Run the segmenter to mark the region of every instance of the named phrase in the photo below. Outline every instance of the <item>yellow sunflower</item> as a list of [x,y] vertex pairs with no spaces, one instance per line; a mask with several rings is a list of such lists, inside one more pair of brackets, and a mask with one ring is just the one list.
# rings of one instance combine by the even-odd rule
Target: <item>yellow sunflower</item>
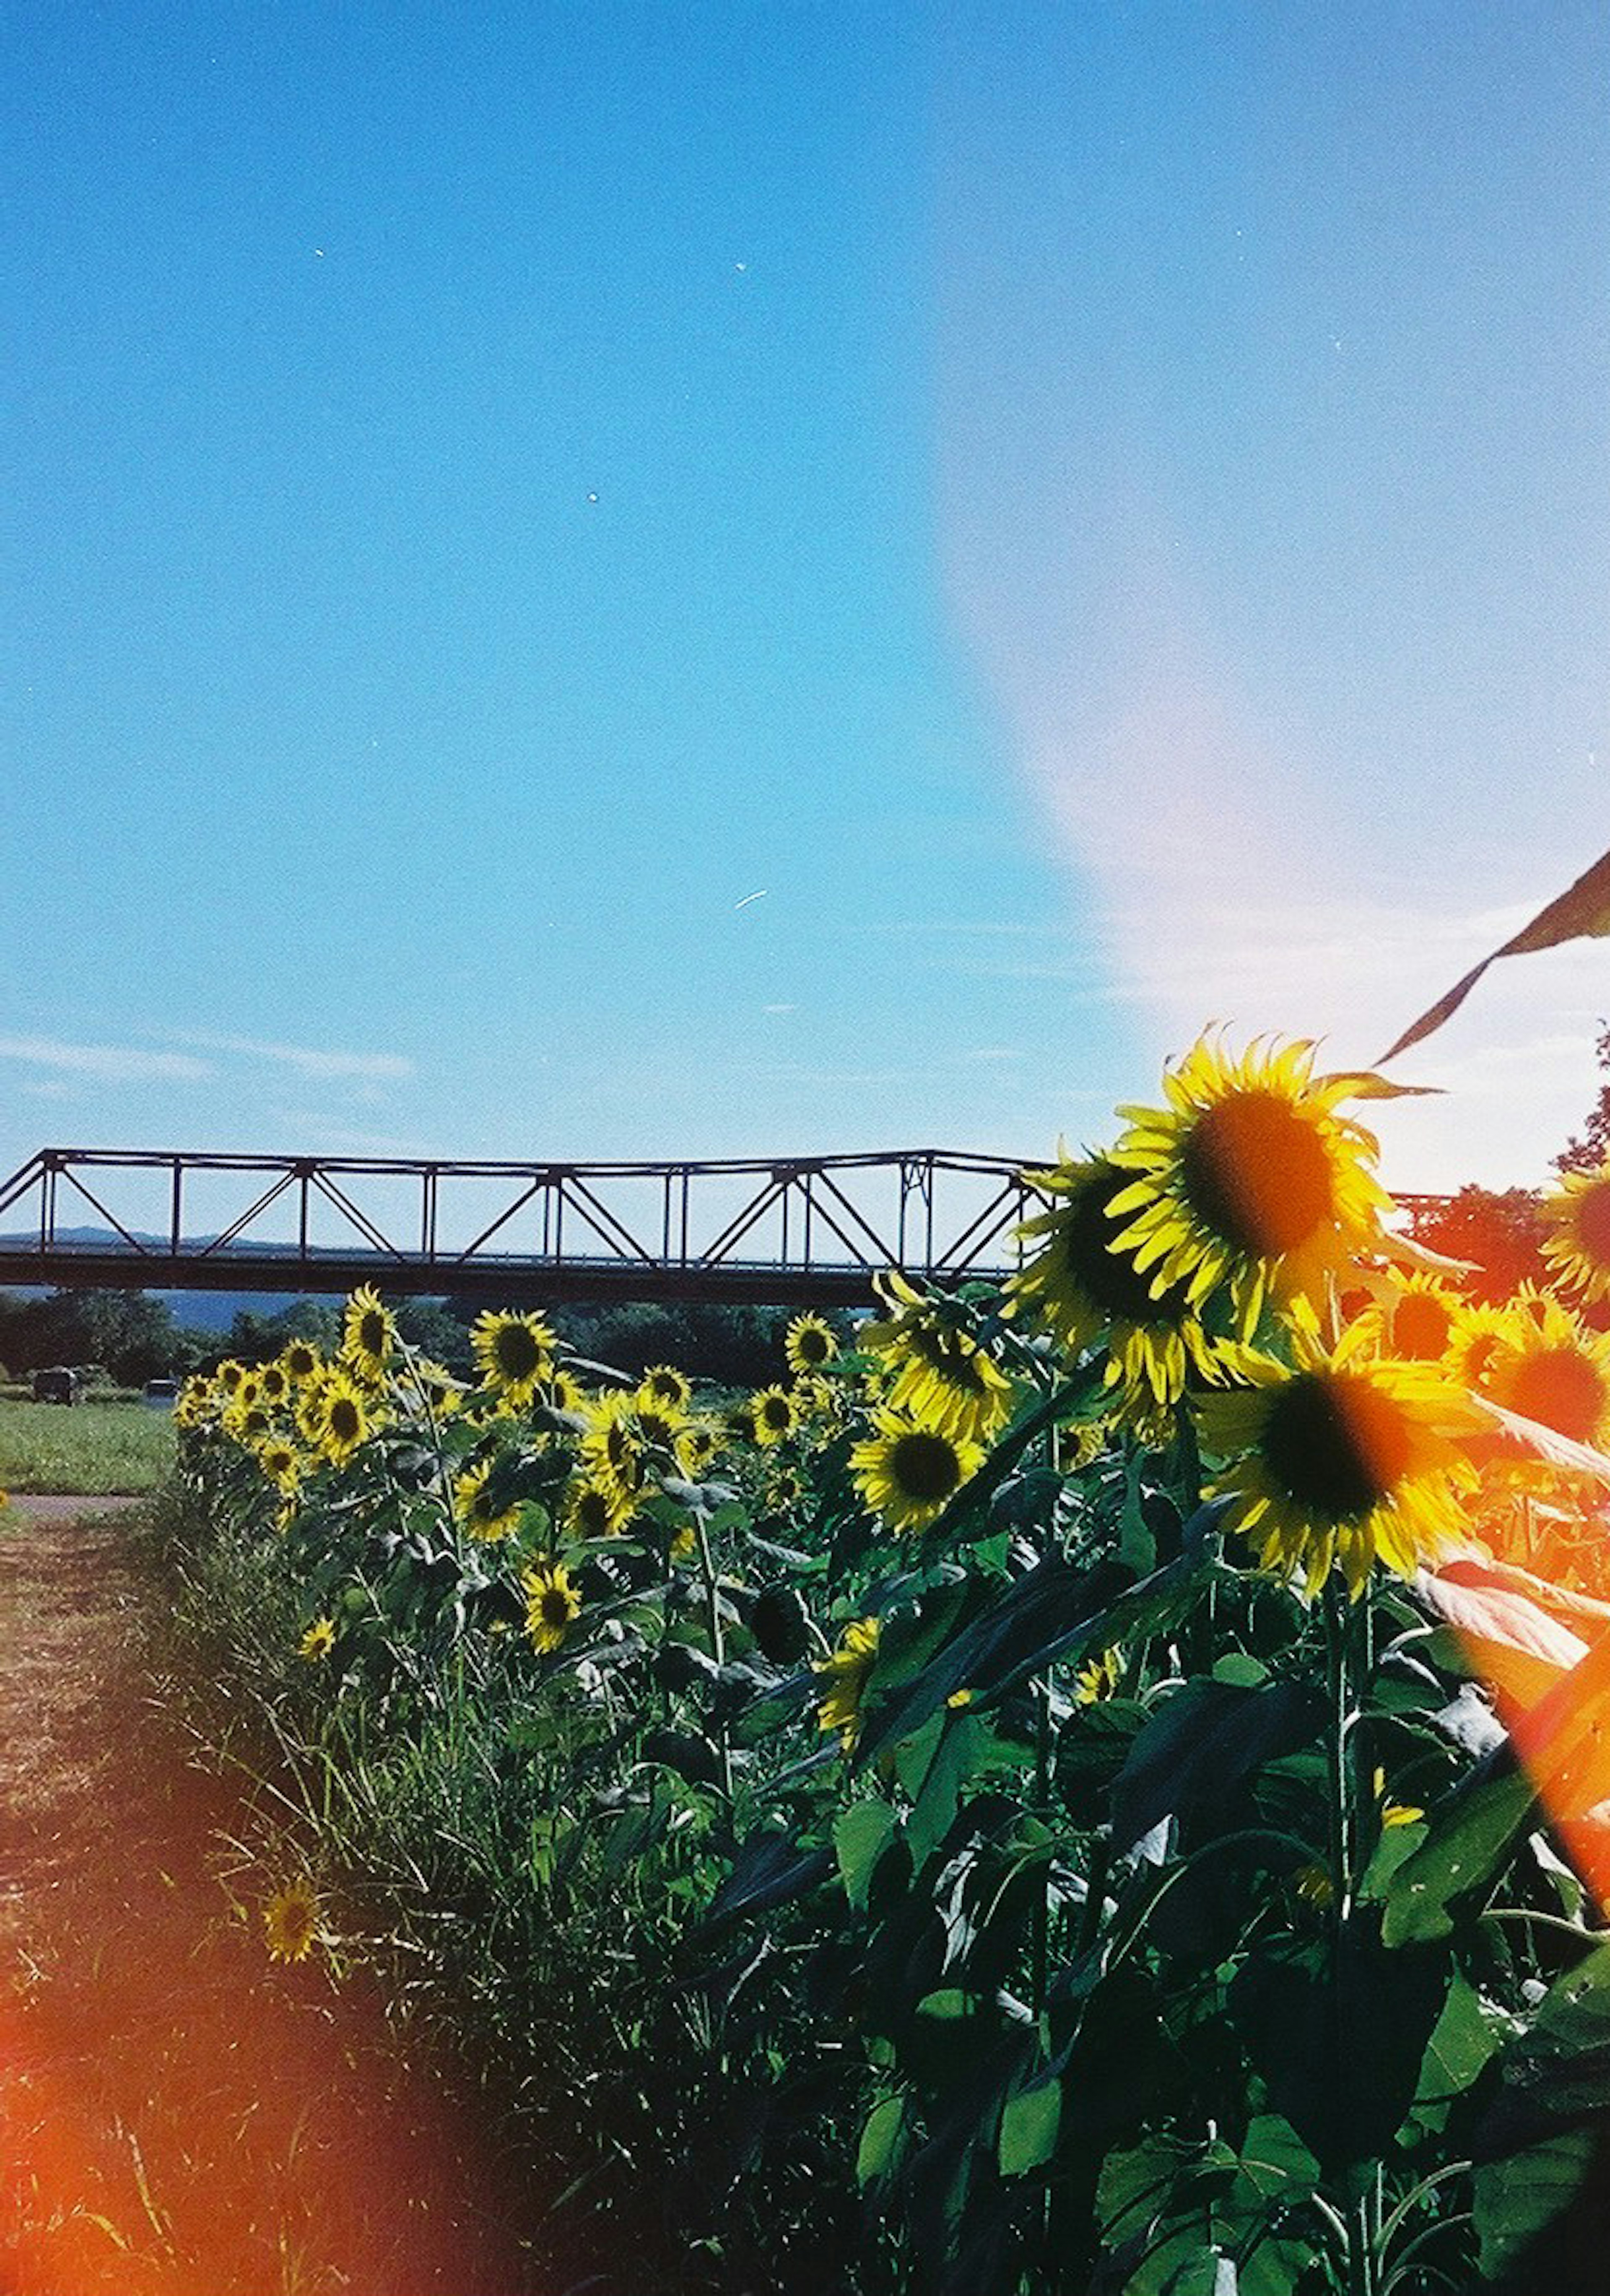
[[1162,1410],[1182,1396],[1190,1369],[1211,1375],[1216,1352],[1179,1280],[1154,1292],[1153,1280],[1139,1271],[1131,1254],[1116,1249],[1110,1205],[1130,1184],[1130,1173],[1103,1156],[1082,1160],[1064,1160],[1054,1170],[1026,1173],[1026,1179],[1056,1199],[1052,1209],[1028,1220],[1017,1232],[1021,1239],[1043,1238],[1040,1250],[1006,1284],[1007,1313],[1031,1317],[1072,1352],[1105,1341],[1109,1352],[1105,1381]]
[[763,1447],[770,1447],[782,1441],[795,1431],[799,1423],[798,1407],[792,1395],[781,1386],[771,1386],[758,1391],[752,1398],[749,1407],[753,1427],[754,1439]]
[[634,1498],[612,1484],[579,1475],[567,1485],[564,1500],[564,1520],[567,1529],[577,1538],[592,1539],[612,1537],[622,1530],[634,1516]]
[[344,1313],[341,1354],[351,1371],[365,1382],[374,1382],[382,1378],[398,1341],[394,1318],[372,1287],[366,1285],[355,1292],[348,1300]]
[[303,1875],[275,1892],[262,1908],[267,1949],[272,1959],[298,1963],[308,1956],[317,1934],[318,1909],[317,1895],[310,1880]]
[[784,1340],[784,1353],[790,1370],[800,1379],[820,1372],[838,1353],[837,1341],[830,1325],[820,1316],[803,1312],[790,1324]]
[[634,1396],[625,1390],[612,1390],[602,1394],[591,1406],[588,1424],[580,1439],[579,1447],[587,1478],[625,1500],[634,1500],[643,1488],[646,1473],[644,1442],[637,1422]]
[[1235,1349],[1232,1366],[1248,1385],[1197,1399],[1203,1447],[1228,1463],[1209,1487],[1211,1496],[1230,1498],[1226,1524],[1259,1543],[1261,1565],[1288,1576],[1301,1572],[1310,1597],[1339,1561],[1351,1597],[1358,1598],[1376,1559],[1406,1578],[1466,1527],[1458,1487],[1472,1481],[1459,1443],[1479,1423],[1463,1393],[1426,1365],[1386,1361],[1372,1354],[1369,1329],[1355,1322],[1331,1349],[1305,1324],[1292,1327],[1294,1369],[1248,1348]]
[[1451,1364],[1452,1350],[1470,1312],[1461,1295],[1440,1278],[1421,1271],[1393,1281],[1374,1304],[1362,1311],[1360,1319],[1376,1328],[1380,1353],[1392,1360]]
[[547,1378],[555,1367],[558,1348],[556,1334],[536,1315],[490,1311],[481,1316],[472,1331],[472,1347],[486,1383],[499,1392],[506,1404],[518,1406],[530,1402],[538,1383]]
[[959,1324],[957,1311],[943,1299],[922,1294],[896,1269],[874,1279],[880,1297],[893,1312],[887,1318],[863,1325],[859,1343],[884,1358],[890,1380],[887,1400],[892,1408],[908,1411],[925,1423],[964,1441],[987,1440],[1011,1416],[1013,1386],[978,1343]]
[[521,1503],[501,1509],[494,1509],[486,1497],[486,1488],[494,1468],[490,1461],[464,1469],[453,1482],[454,1516],[469,1537],[486,1545],[500,1542],[520,1528]]
[[324,1367],[324,1360],[320,1351],[312,1342],[305,1340],[292,1340],[278,1357],[279,1365],[292,1385],[299,1386],[317,1376]]
[[650,1367],[644,1374],[639,1385],[639,1393],[651,1403],[669,1406],[678,1413],[685,1413],[692,1403],[692,1382],[676,1365],[660,1365]]
[[1542,1253],[1555,1271],[1557,1280],[1579,1292],[1583,1304],[1589,1305],[1610,1294],[1610,1160],[1592,1171],[1572,1173],[1542,1197],[1541,1212],[1550,1232],[1542,1244]]
[[1319,1295],[1327,1272],[1340,1268],[1376,1235],[1391,1201],[1372,1176],[1377,1144],[1370,1133],[1337,1111],[1348,1082],[1312,1078],[1313,1046],[1302,1042],[1269,1050],[1255,1044],[1236,1059],[1204,1037],[1163,1078],[1168,1109],[1122,1108],[1130,1126],[1110,1152],[1111,1161],[1136,1177],[1105,1206],[1117,1228],[1113,1240],[1150,1279],[1158,1295],[1180,1283],[1192,1308],[1220,1292],[1228,1298],[1240,1337],[1251,1338],[1266,1300]]
[[890,1528],[899,1532],[923,1529],[933,1521],[963,1483],[975,1472],[986,1456],[983,1447],[888,1407],[872,1413],[875,1433],[852,1447],[849,1457],[852,1478],[866,1505]]
[[817,1710],[818,1728],[838,1731],[845,1751],[851,1750],[859,1733],[863,1699],[867,1681],[876,1660],[881,1624],[876,1617],[867,1617],[850,1622],[842,1632],[837,1648],[827,1659],[814,1662],[814,1670],[826,1678]]
[[283,1402],[287,1397],[291,1384],[288,1374],[280,1362],[270,1362],[261,1367],[259,1376],[259,1392],[262,1400],[271,1406]]
[[299,1419],[300,1429],[311,1447],[326,1460],[339,1466],[348,1461],[374,1429],[370,1406],[357,1383],[340,1370],[332,1367],[318,1384],[307,1392]]
[[257,1461],[264,1475],[283,1493],[292,1492],[299,1483],[301,1472],[301,1458],[293,1446],[283,1438],[271,1437],[256,1446]]
[[1550,1428],[1577,1442],[1603,1448],[1610,1436],[1610,1334],[1592,1331],[1562,1302],[1548,1294],[1535,1294],[1511,1306],[1487,1368],[1486,1392],[1502,1407]]
[[333,1621],[327,1616],[323,1616],[308,1626],[300,1639],[298,1652],[304,1661],[316,1662],[328,1655],[334,1646],[336,1632]]
[[521,1582],[527,1598],[525,1630],[534,1648],[541,1654],[551,1654],[562,1646],[582,1606],[577,1591],[563,1563],[557,1562],[524,1570]]
[[218,1365],[213,1375],[216,1384],[226,1397],[233,1397],[248,1375],[246,1366],[235,1359],[225,1359]]

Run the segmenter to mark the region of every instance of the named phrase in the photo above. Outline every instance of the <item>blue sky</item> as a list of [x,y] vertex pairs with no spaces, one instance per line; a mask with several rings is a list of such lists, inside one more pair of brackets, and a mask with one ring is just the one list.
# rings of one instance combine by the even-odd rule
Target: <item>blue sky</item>
[[[50,1143],[477,1155],[672,1156],[940,1144],[1034,1154],[1100,1136],[1204,1023],[1321,1031],[1353,1066],[1610,843],[1605,799],[1610,20],[1597,7],[1286,6],[409,5],[25,6],[12,18],[4,294],[23,356],[6,422],[12,499],[1,735],[9,760],[0,1165]],[[1387,1178],[1403,1187],[1538,1177],[1591,1098],[1610,955],[1590,944],[1499,970],[1412,1070],[1449,1096],[1382,1118]]]

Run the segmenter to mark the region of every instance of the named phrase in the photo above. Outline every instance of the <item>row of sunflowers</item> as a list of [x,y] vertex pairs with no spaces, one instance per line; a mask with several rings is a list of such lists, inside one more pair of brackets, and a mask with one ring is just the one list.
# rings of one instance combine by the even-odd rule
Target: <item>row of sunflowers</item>
[[574,1359],[539,1314],[483,1315],[465,1378],[415,1352],[374,1292],[349,1302],[340,1350],[223,1365],[184,1391],[176,1551],[238,1693],[250,1685],[262,1723],[266,1939],[283,1962],[379,1960],[515,2073],[525,2140],[573,2165],[576,2192],[534,2237],[533,2258],[641,2235],[666,2287],[936,2291],[1294,2291],[1533,2285],[1539,2242],[1567,2243],[1610,2103],[1610,1964],[1599,1890],[1610,1761],[1598,1753],[1610,1390],[1610,1171],[1577,1176],[1548,1200],[1554,1285],[1492,1306],[1398,1230],[1360,1110],[1381,1080],[1317,1073],[1313,1046],[1202,1042],[1165,1074],[1162,1106],[1125,1109],[1113,1145],[1031,1175],[1043,1201],[1007,1283],[925,1291],[891,1270],[870,1318],[793,1317],[773,1384],[712,1397],[666,1363],[631,1379]]

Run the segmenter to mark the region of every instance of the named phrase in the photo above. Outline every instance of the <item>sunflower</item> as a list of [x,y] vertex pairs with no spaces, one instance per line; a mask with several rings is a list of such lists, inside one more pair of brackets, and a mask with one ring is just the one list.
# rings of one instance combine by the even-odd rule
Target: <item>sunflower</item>
[[1486,1392],[1502,1407],[1550,1428],[1577,1442],[1602,1448],[1610,1436],[1610,1334],[1593,1332],[1561,1301],[1548,1295],[1533,1295],[1512,1305],[1488,1365]]
[[290,1341],[277,1361],[292,1384],[300,1386],[318,1375],[324,1367],[323,1358],[319,1349],[308,1341],[300,1339]]
[[1163,1410],[1179,1399],[1191,1368],[1210,1376],[1217,1356],[1180,1281],[1165,1284],[1159,1293],[1129,1252],[1116,1249],[1110,1206],[1130,1184],[1129,1173],[1099,1155],[1084,1160],[1064,1160],[1054,1170],[1026,1173],[1025,1178],[1056,1200],[1052,1209],[1025,1222],[1016,1232],[1021,1239],[1042,1239],[1040,1250],[1005,1286],[1008,1314],[1027,1316],[1052,1333],[1065,1349],[1075,1352],[1105,1341],[1109,1354],[1104,1382]]
[[789,1325],[784,1338],[784,1351],[789,1368],[801,1379],[820,1371],[838,1354],[837,1340],[831,1327],[822,1317],[809,1312],[797,1316]]
[[632,1394],[614,1389],[602,1395],[592,1406],[588,1426],[580,1439],[580,1450],[588,1477],[623,1499],[633,1500],[641,1490],[645,1478],[644,1447]]
[[1423,1272],[1417,1272],[1392,1283],[1388,1294],[1363,1314],[1378,1326],[1380,1352],[1395,1360],[1439,1363],[1448,1358],[1467,1310],[1462,1297],[1440,1278]]
[[469,1538],[485,1544],[500,1542],[519,1528],[522,1503],[495,1510],[486,1498],[486,1487],[493,1471],[493,1463],[489,1462],[465,1469],[455,1480],[453,1487],[454,1515]]
[[307,1958],[316,1938],[318,1914],[317,1896],[311,1881],[304,1876],[293,1881],[271,1897],[261,1911],[270,1957],[287,1962],[298,1962]]
[[636,1512],[633,1498],[612,1485],[582,1476],[573,1477],[565,1490],[564,1518],[567,1529],[576,1537],[586,1540],[612,1537],[622,1530]]
[[947,1300],[921,1294],[897,1269],[875,1279],[875,1287],[892,1315],[861,1327],[860,1344],[885,1358],[891,1380],[887,1400],[892,1408],[908,1411],[924,1423],[963,1441],[986,1440],[1011,1416],[1012,1385],[976,1341],[961,1325],[956,1310]]
[[334,1623],[328,1616],[323,1616],[308,1626],[300,1641],[299,1654],[305,1661],[315,1662],[328,1655],[333,1647],[336,1636]]
[[560,1649],[581,1608],[579,1595],[563,1562],[554,1562],[523,1570],[521,1582],[527,1598],[525,1629],[529,1638],[538,1653],[548,1654]]
[[693,1421],[685,1431],[684,1439],[689,1475],[696,1477],[711,1464],[722,1447],[721,1437],[714,1426],[704,1421]]
[[288,1394],[291,1382],[283,1364],[271,1362],[261,1367],[259,1375],[259,1392],[262,1401],[270,1406],[283,1402]]
[[1340,1268],[1375,1235],[1390,1201],[1369,1170],[1377,1152],[1373,1135],[1337,1112],[1348,1081],[1312,1078],[1313,1046],[1302,1042],[1267,1051],[1255,1045],[1236,1059],[1204,1037],[1162,1079],[1168,1109],[1122,1108],[1130,1127],[1110,1152],[1111,1162],[1136,1176],[1105,1208],[1118,1227],[1113,1240],[1150,1279],[1158,1297],[1178,1284],[1194,1308],[1217,1291],[1226,1293],[1240,1338],[1251,1339],[1267,1297],[1315,1296],[1329,1270]]
[[1466,1527],[1465,1513],[1455,1488],[1471,1480],[1458,1439],[1477,1425],[1474,1411],[1459,1390],[1428,1365],[1384,1360],[1370,1354],[1371,1332],[1360,1320],[1331,1349],[1301,1322],[1290,1330],[1295,1368],[1246,1348],[1236,1349],[1232,1366],[1249,1384],[1200,1398],[1196,1406],[1205,1447],[1228,1462],[1208,1490],[1230,1501],[1226,1523],[1259,1542],[1261,1565],[1289,1576],[1300,1570],[1311,1597],[1339,1560],[1351,1596],[1360,1595],[1376,1558],[1406,1578]]
[[827,1659],[814,1662],[814,1670],[827,1678],[817,1712],[819,1729],[838,1730],[844,1751],[851,1751],[859,1732],[865,1689],[877,1656],[880,1626],[877,1617],[866,1617],[851,1622],[843,1630],[837,1648]]
[[309,1388],[299,1416],[299,1426],[310,1446],[325,1459],[337,1466],[345,1463],[374,1431],[370,1407],[357,1385],[339,1369],[332,1367],[316,1388]]
[[1585,1306],[1610,1295],[1610,1162],[1609,1159],[1592,1171],[1568,1174],[1557,1187],[1544,1193],[1541,1205],[1542,1216],[1550,1231],[1542,1245],[1543,1255],[1554,1269],[1558,1281],[1578,1291]]
[[678,1367],[669,1365],[659,1365],[650,1368],[644,1374],[638,1392],[651,1402],[669,1406],[678,1414],[686,1412],[692,1401],[692,1382]]
[[799,1418],[798,1407],[792,1395],[781,1386],[772,1386],[759,1391],[752,1398],[750,1406],[755,1440],[765,1447],[782,1441],[797,1428]]
[[382,1377],[398,1342],[395,1320],[372,1287],[364,1285],[351,1295],[345,1307],[341,1355],[357,1377],[373,1384]]
[[1124,1653],[1121,1646],[1112,1646],[1094,1656],[1076,1671],[1072,1700],[1075,1705],[1088,1705],[1102,1702],[1115,1696],[1123,1673]]
[[262,1473],[283,1493],[293,1492],[300,1480],[301,1470],[300,1457],[293,1446],[283,1438],[272,1437],[256,1446],[256,1456]]
[[472,1330],[472,1348],[487,1385],[497,1390],[506,1403],[518,1406],[530,1401],[538,1382],[550,1375],[556,1363],[559,1341],[551,1328],[536,1315],[489,1311],[481,1316]]
[[985,1456],[983,1447],[891,1408],[873,1411],[874,1434],[852,1447],[849,1457],[852,1478],[865,1503],[889,1528],[900,1532],[923,1529],[933,1521],[959,1488],[975,1472]]
[[248,1375],[245,1365],[234,1359],[225,1359],[218,1365],[213,1375],[216,1384],[226,1397],[233,1397]]

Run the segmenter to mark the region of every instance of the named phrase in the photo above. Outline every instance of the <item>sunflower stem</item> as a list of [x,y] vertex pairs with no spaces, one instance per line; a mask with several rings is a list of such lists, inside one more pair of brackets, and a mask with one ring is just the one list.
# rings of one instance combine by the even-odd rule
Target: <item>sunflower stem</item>
[[[692,1509],[705,1603],[707,1628],[711,1657],[718,1668],[725,1664],[725,1644],[720,1616],[719,1597],[705,1513],[702,1506]],[[730,1809],[733,1797],[731,1756],[726,1724],[724,1720],[716,1726],[715,1740],[723,1790]]]

